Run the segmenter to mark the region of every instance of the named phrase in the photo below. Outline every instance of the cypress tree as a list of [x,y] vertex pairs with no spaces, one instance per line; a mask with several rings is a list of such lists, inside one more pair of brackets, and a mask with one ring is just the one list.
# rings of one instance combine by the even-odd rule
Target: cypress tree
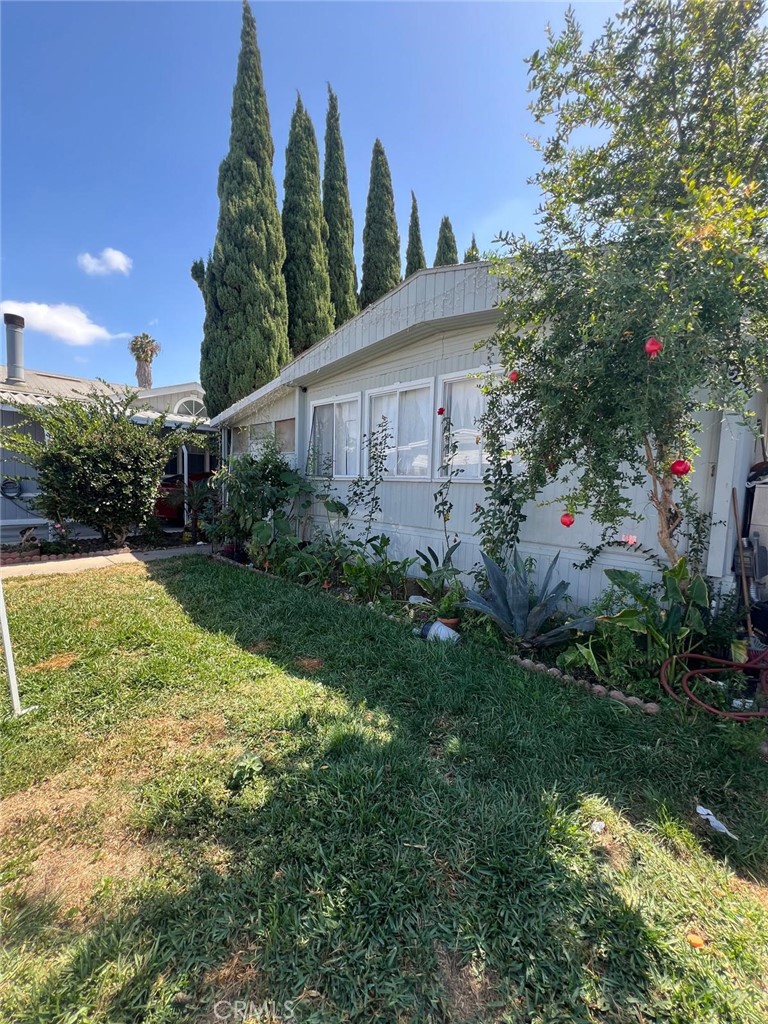
[[373,149],[363,237],[363,256],[360,304],[363,309],[400,283],[400,240],[395,216],[394,197],[389,166],[381,141],[376,139]]
[[327,248],[331,295],[337,328],[358,313],[357,294],[357,270],[354,258],[354,229],[343,143],[341,133],[337,98],[329,84],[325,139],[325,151],[323,185],[323,210],[327,227]]
[[407,278],[418,271],[426,268],[426,260],[421,236],[418,209],[415,194],[411,191],[412,202],[409,226],[408,241],[406,253],[406,264],[405,277]]
[[284,272],[288,305],[288,334],[293,354],[298,354],[332,332],[334,325],[326,247],[326,225],[321,204],[319,157],[316,135],[310,118],[298,96],[291,124],[286,152],[282,222],[286,253]]
[[436,254],[433,266],[436,267],[454,265],[458,264],[458,253],[456,239],[449,218],[444,216],[441,222],[438,237]]
[[473,232],[470,246],[467,249],[464,254],[462,263],[479,262],[480,260],[480,254],[477,245],[474,233]]
[[287,325],[288,315],[283,267],[285,251],[272,166],[274,150],[253,15],[248,2],[244,0],[240,51],[233,95],[229,152],[220,165],[218,182],[219,214],[215,243],[206,265],[200,259],[192,265],[192,276],[202,290],[206,311],[200,369],[208,411],[214,415],[275,377],[289,357]]

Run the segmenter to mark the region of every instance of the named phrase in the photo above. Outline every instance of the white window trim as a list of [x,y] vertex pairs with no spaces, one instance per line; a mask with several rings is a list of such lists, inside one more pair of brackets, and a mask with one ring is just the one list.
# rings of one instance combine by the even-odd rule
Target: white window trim
[[[404,391],[429,388],[429,406],[433,409],[434,418],[430,425],[427,448],[429,461],[428,472],[422,476],[402,475],[395,472],[385,474],[385,481],[390,480],[406,481],[414,483],[432,482],[433,478],[434,466],[433,458],[434,440],[436,433],[434,426],[434,419],[437,419],[436,407],[434,403],[435,387],[434,377],[414,381],[400,382],[390,385],[367,390],[365,394],[365,434],[369,435],[372,428],[370,408],[371,404],[370,399],[376,395],[389,394],[399,394]],[[368,463],[366,458],[365,472],[368,476]],[[395,446],[397,446],[397,438],[393,438]]]
[[187,414],[185,415],[205,416],[206,414],[204,401],[196,395],[186,395],[179,400],[174,407],[173,414],[179,414],[180,407],[186,402],[191,401],[198,402],[202,407],[203,413]]
[[[335,405],[345,402],[356,402],[358,419],[358,471],[362,460],[361,449],[362,424],[361,396],[360,392],[343,395],[335,395],[310,402],[306,441],[307,464],[311,454],[311,438],[315,407],[334,405],[334,422],[335,424]],[[333,480],[354,480],[361,474],[353,474],[345,475],[336,473],[335,438],[335,425],[334,428],[334,463],[332,476]],[[315,474],[307,472],[308,479],[322,479],[322,474]]]

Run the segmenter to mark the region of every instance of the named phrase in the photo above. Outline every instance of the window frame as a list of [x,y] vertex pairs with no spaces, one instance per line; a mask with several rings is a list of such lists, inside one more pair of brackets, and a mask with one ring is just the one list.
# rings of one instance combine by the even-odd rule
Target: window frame
[[[447,399],[445,385],[454,382],[476,378],[480,387],[483,377],[489,372],[493,374],[500,374],[504,371],[500,364],[496,364],[490,367],[486,365],[479,367],[438,375],[437,379],[441,405],[447,408],[446,403]],[[442,442],[442,429],[436,433],[435,444],[435,474],[433,478],[433,482],[444,483],[448,478],[448,474],[440,475],[439,468],[443,463]],[[482,484],[484,475],[482,455],[484,446],[481,441],[479,448],[481,453],[480,464],[481,472],[477,477],[469,476],[464,473],[459,473],[453,476],[453,483],[466,484]],[[484,410],[486,399],[483,395]]]
[[[174,407],[173,414],[178,415],[188,415],[197,418],[208,418],[208,416],[204,401],[195,395],[187,395],[179,400]],[[201,408],[201,411],[194,413],[181,413],[181,406],[188,402],[194,402],[199,404]]]
[[[248,432],[248,446],[249,450],[254,446],[274,436],[274,428],[273,421],[267,421],[249,422],[247,426]],[[266,428],[260,436],[256,436],[255,430],[258,428]]]
[[[297,454],[297,428],[296,415],[284,417],[272,421],[272,430],[276,445],[280,454],[288,456]],[[283,424],[289,422],[293,422],[293,447],[290,449],[282,450],[279,446],[277,438],[277,427],[278,423]]]
[[[434,458],[434,440],[436,435],[435,426],[435,420],[437,416],[435,402],[435,377],[430,377],[412,381],[402,382],[365,390],[365,434],[369,436],[373,425],[371,419],[371,398],[382,394],[395,394],[398,398],[398,408],[400,393],[406,391],[428,389],[429,393],[429,407],[433,410],[433,415],[428,424],[427,451],[428,463],[427,472],[423,476],[405,475],[394,472],[386,472],[384,480],[393,480],[413,482],[432,482],[434,478],[435,467]],[[368,459],[366,456],[365,475],[369,475]],[[394,441],[395,452],[398,448],[398,440],[395,436]],[[395,470],[397,466],[397,456],[395,462]]]
[[[332,480],[355,480],[360,474],[361,463],[362,413],[360,391],[342,395],[334,395],[327,398],[310,401],[307,428],[307,441],[306,445],[307,461],[307,478],[312,479],[322,479],[324,474],[313,472],[310,466],[312,430],[314,421],[315,409],[320,406],[333,406],[334,427],[333,436],[333,455]],[[358,460],[358,472],[354,474],[339,474],[336,470],[336,457],[335,408],[337,404],[341,404],[346,402],[355,402],[357,406],[358,438],[357,450]]]

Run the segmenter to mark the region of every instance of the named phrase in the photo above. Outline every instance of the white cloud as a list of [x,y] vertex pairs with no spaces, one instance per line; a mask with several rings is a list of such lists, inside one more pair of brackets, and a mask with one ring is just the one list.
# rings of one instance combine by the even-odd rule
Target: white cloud
[[100,342],[130,336],[126,334],[112,334],[104,327],[92,322],[87,313],[76,306],[61,304],[52,305],[32,302],[17,302],[9,300],[0,302],[0,313],[15,313],[24,317],[27,328],[50,336],[73,346],[87,346]]
[[79,254],[77,258],[78,266],[88,274],[101,276],[116,273],[121,273],[127,276],[132,269],[133,261],[128,255],[116,249],[107,247],[96,257],[87,252]]
[[158,318],[154,318],[148,322],[148,326],[154,326],[158,324],[159,323],[159,319]]

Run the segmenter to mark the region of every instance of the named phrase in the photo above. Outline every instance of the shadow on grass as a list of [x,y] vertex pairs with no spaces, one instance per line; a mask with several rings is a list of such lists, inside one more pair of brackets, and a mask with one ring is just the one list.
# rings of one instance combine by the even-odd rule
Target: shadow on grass
[[[114,914],[106,912],[56,964],[17,1023],[68,1020],[78,1006],[99,1006],[104,1021],[234,1020],[233,1001],[269,1002],[288,1019],[324,1022],[371,1021],[444,1024],[461,1021],[609,1021],[666,1020],[666,1000],[680,976],[680,962],[637,904],[623,898],[594,848],[585,801],[600,800],[644,828],[656,823],[674,841],[674,823],[689,823],[696,798],[715,808],[738,806],[739,847],[713,836],[709,853],[754,876],[765,867],[766,807],[756,782],[761,770],[740,751],[745,732],[664,716],[656,721],[516,670],[493,652],[415,641],[405,626],[281,583],[197,559],[191,564],[155,564],[147,569],[201,629],[229,636],[244,649],[269,644],[269,662],[342,698],[345,711],[325,719],[316,706],[285,719],[286,750],[237,793],[226,789],[232,764],[203,763],[189,776],[154,779],[142,788],[141,825],[146,836],[166,843],[174,869],[149,877]],[[730,989],[715,990],[705,970],[688,971],[691,1005],[727,1008]],[[51,925],[46,908],[31,906],[8,943],[41,942]],[[312,670],[297,668],[297,659],[315,659]],[[250,729],[246,710],[240,725],[247,739]]]
[[[147,881],[119,911],[91,927],[36,992],[34,1006],[16,1022],[58,1020],[54,1012],[99,1004],[106,1020],[154,1021],[228,1019],[235,1002],[287,1006],[298,1020],[447,1022],[499,1020],[503,1009],[521,1021],[538,1012],[543,1020],[590,1021],[589,1011],[601,1010],[619,1022],[627,1006],[650,1009],[649,964],[657,961],[653,936],[640,914],[625,903],[601,877],[568,866],[589,864],[586,843],[571,828],[556,797],[517,802],[505,786],[477,788],[447,779],[398,738],[378,745],[352,735],[306,762],[311,750],[300,751],[291,767],[265,773],[255,800],[249,788],[225,802],[201,802],[180,814],[176,794],[160,786],[148,796],[146,832],[173,848],[186,866],[173,881]],[[36,912],[44,929],[50,926],[50,909],[27,905],[22,928],[5,939],[20,944],[34,937]],[[193,1000],[175,1008],[169,996],[180,989]],[[163,978],[166,1006],[158,1005],[156,985]],[[214,847],[218,866],[200,864]],[[96,993],[111,973],[108,997]]]
[[[451,742],[464,750],[467,777],[476,782],[507,779],[511,784],[536,780],[535,793],[552,788],[566,795],[599,794],[634,822],[677,819],[684,826],[699,825],[694,806],[699,801],[720,812],[740,835],[740,845],[701,830],[709,852],[749,878],[768,880],[768,768],[756,754],[765,730],[760,722],[745,726],[687,713],[669,704],[657,719],[547,678],[524,672],[498,652],[475,644],[464,647],[427,643],[413,638],[407,624],[394,623],[374,611],[335,600],[280,581],[198,559],[196,568],[156,564],[151,573],[201,629],[225,635],[246,651],[257,648],[289,674],[309,678],[343,695],[350,703],[380,708],[396,723],[400,734],[427,746],[444,718],[451,726]],[[318,660],[318,666],[306,671],[303,659]]]

